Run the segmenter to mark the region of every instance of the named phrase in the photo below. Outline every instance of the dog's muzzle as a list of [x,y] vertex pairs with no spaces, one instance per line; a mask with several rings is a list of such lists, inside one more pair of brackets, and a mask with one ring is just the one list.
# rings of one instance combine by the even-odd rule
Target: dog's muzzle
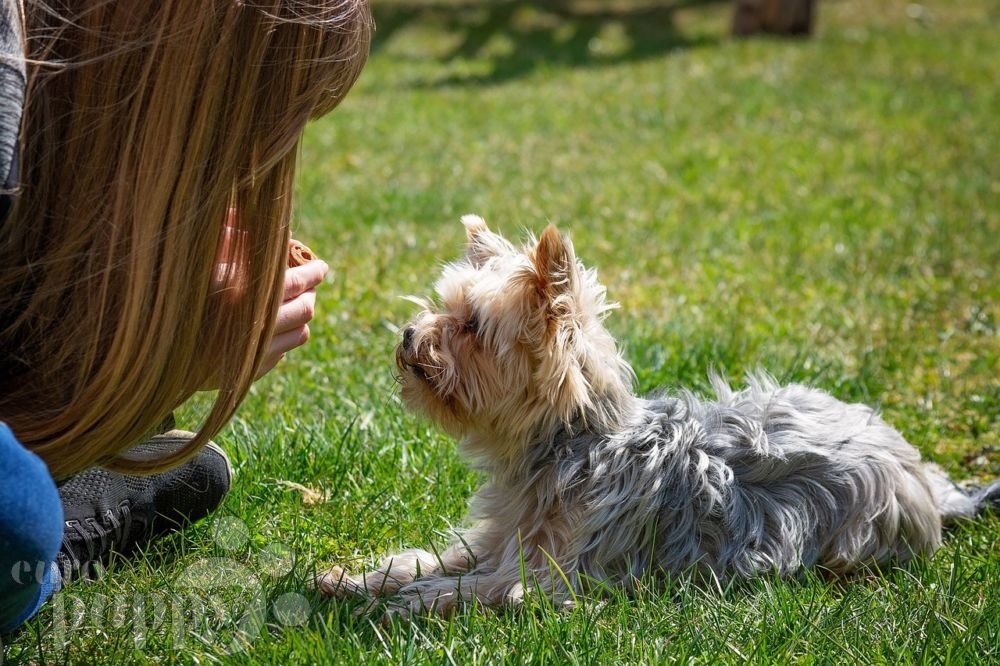
[[408,370],[422,380],[426,380],[427,376],[417,357],[413,342],[415,337],[416,330],[414,326],[407,326],[403,331],[402,339],[396,350],[396,362],[399,369],[404,372]]

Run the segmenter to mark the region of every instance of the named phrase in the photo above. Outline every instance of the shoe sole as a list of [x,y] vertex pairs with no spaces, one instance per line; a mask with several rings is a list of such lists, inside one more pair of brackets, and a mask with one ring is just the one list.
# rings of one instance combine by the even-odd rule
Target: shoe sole
[[234,475],[234,469],[230,459],[224,450],[213,441],[209,441],[204,447],[210,449],[222,457],[226,464],[227,476],[227,486],[231,486]]

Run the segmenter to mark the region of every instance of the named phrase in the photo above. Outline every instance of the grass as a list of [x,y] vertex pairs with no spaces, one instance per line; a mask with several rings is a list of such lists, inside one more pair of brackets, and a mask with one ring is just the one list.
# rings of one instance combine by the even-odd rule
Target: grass
[[[641,391],[684,385],[702,389],[713,366],[734,378],[760,364],[784,379],[809,382],[846,399],[876,404],[918,449],[962,480],[1000,476],[1000,121],[1000,6],[993,0],[915,4],[891,0],[830,0],[820,5],[818,32],[811,40],[727,39],[727,2],[531,4],[385,0],[376,4],[379,31],[370,65],[342,109],[310,127],[302,154],[296,234],[329,261],[333,275],[322,294],[312,342],[259,384],[231,426],[218,437],[238,469],[234,488],[216,517],[120,562],[97,583],[73,585],[5,646],[5,658],[16,663],[404,663],[907,662],[1000,663],[1000,519],[990,518],[956,528],[934,558],[840,585],[810,576],[798,581],[759,580],[715,592],[672,582],[559,612],[536,598],[520,611],[492,614],[471,610],[452,619],[381,627],[307,591],[313,570],[335,562],[362,567],[384,552],[443,540],[439,533],[460,520],[479,479],[464,467],[451,441],[402,409],[391,375],[396,328],[412,310],[399,295],[428,292],[442,262],[456,256],[462,242],[459,214],[476,211],[509,236],[553,222],[572,234],[583,261],[598,267],[620,309],[608,322],[637,371]],[[236,625],[227,612],[263,608],[265,624],[243,623],[246,650],[226,654]],[[306,502],[289,480],[320,492],[322,501]],[[216,587],[200,611],[190,588]],[[206,569],[229,572],[222,581],[198,577]],[[194,425],[198,405],[185,408],[181,421]]]

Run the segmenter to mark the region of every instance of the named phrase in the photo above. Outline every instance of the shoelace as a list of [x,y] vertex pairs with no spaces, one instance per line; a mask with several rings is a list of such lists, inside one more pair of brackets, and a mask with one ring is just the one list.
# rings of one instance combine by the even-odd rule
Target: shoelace
[[[129,501],[124,501],[115,509],[109,509],[105,512],[104,519],[111,527],[105,527],[95,518],[88,518],[83,521],[90,531],[84,528],[80,521],[68,520],[65,524],[68,529],[64,533],[62,547],[62,551],[70,555],[71,565],[74,571],[79,571],[84,565],[88,564],[110,549],[112,544],[125,542],[129,536],[131,526]],[[86,551],[86,559],[81,558],[77,548],[82,543]],[[73,532],[78,538],[77,542],[72,539]],[[117,516],[115,512],[120,513],[121,517]]]

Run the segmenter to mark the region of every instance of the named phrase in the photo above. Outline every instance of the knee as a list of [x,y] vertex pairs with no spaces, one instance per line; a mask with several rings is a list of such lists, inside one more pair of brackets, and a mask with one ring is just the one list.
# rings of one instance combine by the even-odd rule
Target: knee
[[0,563],[6,564],[9,572],[16,563],[27,562],[33,567],[38,562],[53,562],[62,540],[63,516],[57,489],[44,462],[37,456],[20,445],[6,425],[0,422]]

